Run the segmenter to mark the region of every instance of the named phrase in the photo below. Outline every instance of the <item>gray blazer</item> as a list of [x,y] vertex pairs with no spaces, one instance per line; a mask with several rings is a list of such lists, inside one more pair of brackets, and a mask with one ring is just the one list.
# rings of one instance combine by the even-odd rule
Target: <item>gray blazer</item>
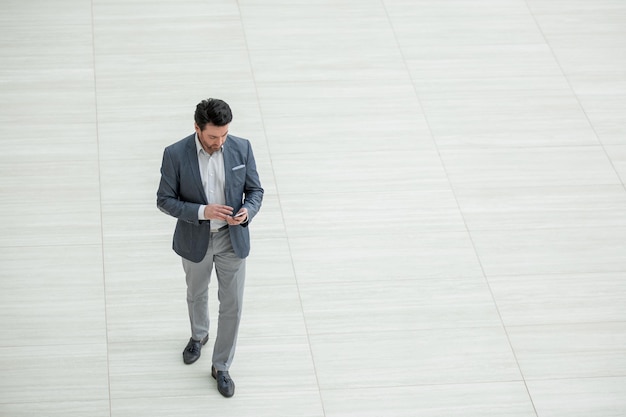
[[[157,194],[157,206],[161,211],[178,219],[173,238],[173,249],[180,256],[193,262],[200,262],[207,253],[211,226],[209,221],[199,221],[198,216],[199,206],[208,204],[201,180],[198,163],[195,133],[165,148],[161,169],[161,179]],[[250,249],[250,239],[248,225],[260,209],[264,192],[259,179],[251,146],[248,140],[228,135],[223,147],[225,178],[225,189],[226,205],[233,207],[235,214],[242,206],[248,210],[248,220],[239,226],[229,226],[230,237],[235,254],[240,258],[248,257]]]

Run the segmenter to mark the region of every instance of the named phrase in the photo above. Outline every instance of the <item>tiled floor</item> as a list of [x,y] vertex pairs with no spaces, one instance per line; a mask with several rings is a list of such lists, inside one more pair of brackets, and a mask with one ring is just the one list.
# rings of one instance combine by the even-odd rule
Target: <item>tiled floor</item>
[[[626,2],[619,0],[2,0],[0,8],[0,416],[119,417],[202,415],[248,417],[622,417],[626,415],[626,18]],[[209,375],[209,354],[192,366],[183,365],[180,352],[189,336],[181,264],[170,248],[174,220],[156,210],[155,196],[163,147],[191,133],[194,104],[209,96],[224,98],[235,110],[231,132],[252,139],[266,193],[263,209],[252,225],[253,249],[249,259],[245,314],[232,375],[238,384],[235,398],[222,399]]]

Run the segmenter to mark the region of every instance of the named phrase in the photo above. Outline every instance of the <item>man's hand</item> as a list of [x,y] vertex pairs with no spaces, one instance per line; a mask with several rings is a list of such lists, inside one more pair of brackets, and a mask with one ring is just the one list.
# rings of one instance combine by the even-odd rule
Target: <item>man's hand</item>
[[226,221],[230,218],[232,219],[231,215],[233,211],[233,208],[229,206],[217,204],[210,204],[205,207],[204,211],[204,215],[205,219],[212,220],[219,220]]
[[238,225],[247,221],[248,214],[247,213],[247,209],[243,208],[241,208],[239,212],[236,215],[227,217],[226,221],[229,225],[233,226]]

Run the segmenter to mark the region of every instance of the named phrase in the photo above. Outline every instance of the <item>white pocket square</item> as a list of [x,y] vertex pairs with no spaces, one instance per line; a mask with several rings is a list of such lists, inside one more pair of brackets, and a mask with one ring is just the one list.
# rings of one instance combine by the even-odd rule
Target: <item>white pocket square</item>
[[238,170],[240,169],[245,168],[245,165],[243,164],[232,168],[233,171]]

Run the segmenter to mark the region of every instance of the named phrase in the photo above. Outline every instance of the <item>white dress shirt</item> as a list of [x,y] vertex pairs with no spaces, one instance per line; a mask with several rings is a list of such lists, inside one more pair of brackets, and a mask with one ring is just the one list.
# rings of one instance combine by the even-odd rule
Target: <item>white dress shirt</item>
[[[223,152],[223,146],[217,151],[210,155],[205,151],[199,141],[197,133],[195,139],[197,151],[199,168],[203,187],[209,204],[220,204],[225,205],[226,201],[224,188],[225,182],[225,176]],[[211,220],[211,229],[215,230],[227,224],[224,220]],[[201,205],[198,211],[198,216],[199,220],[208,220],[204,216],[205,205]]]

